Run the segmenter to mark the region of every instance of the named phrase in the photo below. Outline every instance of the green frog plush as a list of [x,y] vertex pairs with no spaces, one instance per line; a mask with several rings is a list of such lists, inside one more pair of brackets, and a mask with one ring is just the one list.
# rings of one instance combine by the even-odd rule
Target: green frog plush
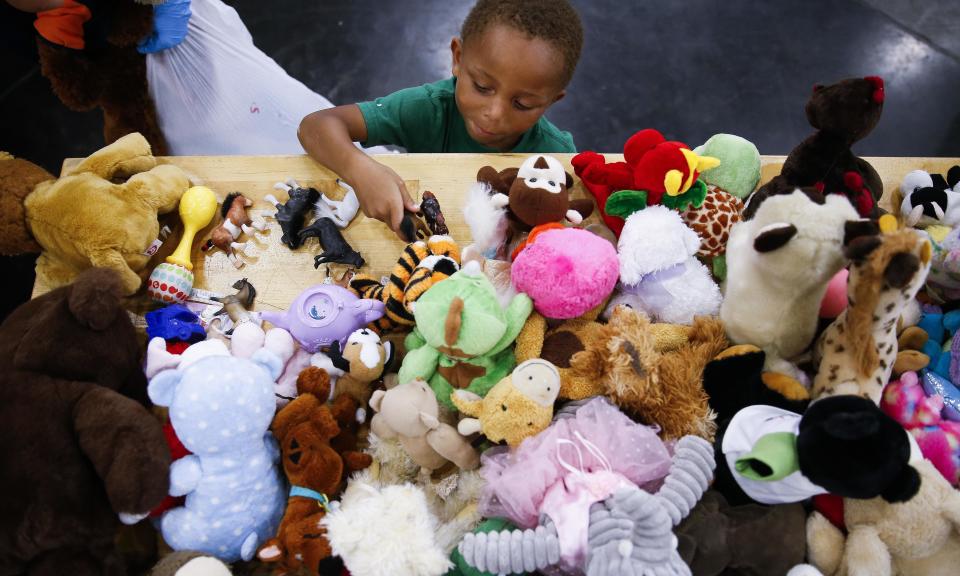
[[513,297],[506,309],[502,308],[494,288],[475,262],[471,262],[443,282],[431,287],[414,305],[415,329],[406,339],[405,344],[408,351],[399,373],[400,384],[421,378],[429,382],[440,404],[453,411],[457,410],[449,397],[455,389],[464,389],[482,397],[514,368],[515,360],[510,344],[516,339],[533,307],[531,299],[522,293]]

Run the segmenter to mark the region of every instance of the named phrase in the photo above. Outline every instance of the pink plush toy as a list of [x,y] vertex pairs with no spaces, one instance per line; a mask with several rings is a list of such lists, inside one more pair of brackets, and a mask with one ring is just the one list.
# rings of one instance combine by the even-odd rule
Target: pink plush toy
[[819,314],[820,318],[827,319],[833,319],[838,317],[842,311],[846,308],[848,303],[847,296],[847,282],[849,274],[849,270],[845,268],[835,274],[828,284],[827,290],[822,300]]
[[602,302],[611,294],[619,276],[619,264],[616,250],[610,242],[588,231],[575,228],[558,228],[531,235],[528,243],[516,257],[511,270],[513,284],[516,289],[529,295],[534,303],[534,308],[545,317],[555,319],[567,319],[579,317]]
[[881,409],[898,422],[914,436],[925,458],[931,461],[946,479],[955,486],[960,485],[960,423],[941,419],[943,400],[940,395],[927,396],[915,372],[904,372],[899,380],[891,382],[884,390],[880,405]]

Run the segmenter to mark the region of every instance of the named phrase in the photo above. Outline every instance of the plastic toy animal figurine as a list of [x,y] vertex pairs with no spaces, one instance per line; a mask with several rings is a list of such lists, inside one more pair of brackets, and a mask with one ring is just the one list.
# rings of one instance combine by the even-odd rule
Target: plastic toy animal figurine
[[289,199],[284,205],[271,194],[266,195],[264,199],[274,205],[277,211],[274,217],[280,226],[283,233],[280,241],[292,249],[298,248],[301,244],[300,232],[303,228],[305,215],[321,196],[320,192],[313,188],[307,188],[296,186],[291,186],[287,183],[276,183],[274,188],[288,192]]
[[221,309],[214,314],[214,318],[221,317],[226,314],[232,323],[232,326],[227,329],[224,333],[228,335],[232,334],[234,328],[240,324],[247,321],[251,321],[252,317],[248,310],[252,307],[256,296],[256,288],[245,278],[234,283],[232,287],[238,291],[234,294],[221,297],[213,297],[212,300],[222,303]]
[[431,232],[432,235],[449,235],[449,230],[445,223],[445,218],[441,210],[439,202],[436,196],[431,191],[425,191],[423,195],[423,199],[420,204],[421,211]]
[[242,252],[246,246],[245,242],[235,242],[242,232],[251,235],[265,228],[265,223],[261,221],[254,222],[247,214],[246,209],[252,206],[253,202],[238,192],[233,192],[226,197],[221,207],[222,223],[213,230],[209,239],[201,249],[205,252],[216,246],[225,252],[233,265],[237,268],[241,268],[244,264],[236,256],[237,251]]
[[377,300],[361,299],[348,290],[332,284],[321,284],[306,289],[295,299],[288,311],[282,312],[263,311],[260,318],[290,332],[306,351],[312,354],[339,341],[342,349],[348,336],[353,332],[382,317],[384,313],[384,303]]
[[323,249],[322,253],[314,257],[314,267],[318,269],[321,264],[334,263],[339,263],[359,268],[363,266],[365,262],[360,253],[354,250],[342,235],[335,221],[327,217],[319,217],[309,226],[299,232],[299,243],[304,243],[306,239],[314,237],[318,238]]

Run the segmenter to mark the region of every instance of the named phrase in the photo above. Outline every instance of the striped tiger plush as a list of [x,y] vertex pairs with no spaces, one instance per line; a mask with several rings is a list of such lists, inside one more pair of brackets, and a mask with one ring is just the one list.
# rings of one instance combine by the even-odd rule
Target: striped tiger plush
[[359,298],[381,300],[385,305],[385,315],[368,326],[381,334],[395,330],[411,328],[415,323],[413,314],[409,308],[409,304],[416,301],[427,289],[459,270],[460,264],[460,249],[450,236],[439,236],[431,236],[427,241],[419,241],[406,245],[387,283],[383,284],[377,279],[367,275],[357,275],[350,282],[350,288]]

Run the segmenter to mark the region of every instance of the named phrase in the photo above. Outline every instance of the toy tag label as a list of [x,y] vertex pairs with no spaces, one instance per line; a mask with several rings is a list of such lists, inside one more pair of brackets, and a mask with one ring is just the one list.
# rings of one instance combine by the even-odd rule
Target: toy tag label
[[142,253],[147,256],[154,256],[162,245],[164,243],[158,238],[153,241],[150,246]]
[[172,231],[168,225],[164,225],[159,232],[158,236],[143,253],[145,256],[151,256],[155,255]]

